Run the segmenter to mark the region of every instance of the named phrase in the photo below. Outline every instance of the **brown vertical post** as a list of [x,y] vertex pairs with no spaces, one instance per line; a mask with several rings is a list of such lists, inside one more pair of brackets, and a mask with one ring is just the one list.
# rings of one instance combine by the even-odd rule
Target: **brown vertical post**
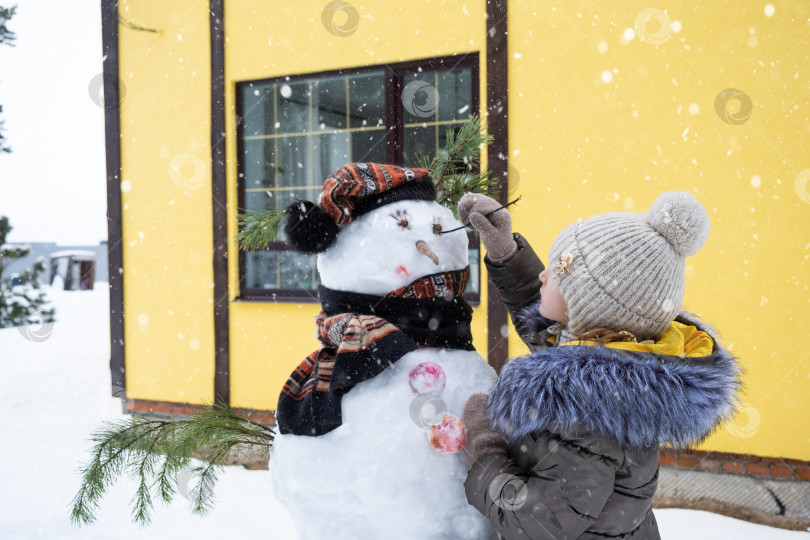
[[122,211],[120,186],[121,178],[120,114],[118,40],[118,9],[116,0],[101,0],[103,63],[103,83],[105,126],[108,244],[108,274],[110,322],[110,350],[111,394],[116,397],[124,397],[125,379],[124,318],[123,287],[122,228]]
[[214,392],[215,401],[230,405],[229,334],[229,302],[227,254],[228,248],[226,201],[227,194],[225,130],[224,28],[224,9],[223,0],[210,0],[209,9],[210,17],[211,69],[211,142],[212,164],[213,248],[215,367]]
[[[487,0],[487,76],[487,118],[488,132],[495,138],[488,148],[488,166],[494,177],[498,179],[499,191],[498,200],[504,205],[507,201],[508,137],[508,91],[507,16],[507,0]],[[490,364],[501,364],[508,358],[508,342],[502,331],[507,325],[507,312],[499,294],[492,281],[488,280],[487,286],[488,296],[487,310],[488,316],[488,352],[487,359]]]

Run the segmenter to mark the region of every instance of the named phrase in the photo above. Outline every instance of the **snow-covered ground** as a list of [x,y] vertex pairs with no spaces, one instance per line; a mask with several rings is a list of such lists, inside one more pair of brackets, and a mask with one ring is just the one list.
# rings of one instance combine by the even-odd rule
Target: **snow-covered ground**
[[40,342],[27,340],[16,328],[0,330],[0,488],[0,539],[17,540],[32,538],[59,539],[126,539],[135,538],[168,539],[185,538],[208,539],[242,538],[297,539],[294,526],[286,511],[273,497],[268,471],[248,471],[241,467],[228,467],[216,486],[217,505],[206,517],[200,518],[191,513],[188,501],[178,494],[168,508],[157,501],[151,526],[142,528],[131,523],[130,501],[137,485],[126,476],[103,498],[96,523],[82,528],[73,527],[68,518],[71,501],[79,486],[78,468],[89,456],[89,436],[103,421],[122,417],[120,400],[110,396],[108,291],[106,282],[97,282],[94,291],[46,291],[57,307],[57,321],[49,338]]
[[[207,539],[246,537],[291,540],[298,538],[289,515],[272,494],[269,471],[248,471],[240,467],[229,467],[216,486],[217,505],[204,519],[191,514],[187,501],[178,495],[169,507],[157,502],[151,525],[142,529],[130,522],[130,501],[136,485],[126,477],[105,496],[95,524],[81,528],[72,527],[68,518],[71,501],[79,486],[78,467],[88,458],[89,436],[103,421],[122,417],[120,401],[110,397],[109,367],[109,331],[107,283],[100,282],[94,291],[46,291],[56,304],[58,321],[47,339],[40,341],[28,339],[16,328],[0,330],[0,519],[0,539],[18,540],[31,538],[68,539],[190,538]],[[670,509],[655,511],[663,539],[713,540],[810,539],[810,534],[770,528],[704,512]]]

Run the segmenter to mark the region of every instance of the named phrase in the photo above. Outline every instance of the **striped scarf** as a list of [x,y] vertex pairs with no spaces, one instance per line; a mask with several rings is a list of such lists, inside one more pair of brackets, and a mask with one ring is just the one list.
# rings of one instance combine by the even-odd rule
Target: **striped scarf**
[[281,434],[318,436],[329,432],[341,425],[341,399],[354,385],[374,377],[407,353],[421,347],[437,347],[473,350],[470,327],[472,309],[462,295],[469,277],[469,266],[465,269],[427,276],[382,297],[334,290],[321,286],[319,292],[323,310],[315,319],[317,327],[316,335],[322,347],[305,358],[289,377],[281,392],[275,418]]

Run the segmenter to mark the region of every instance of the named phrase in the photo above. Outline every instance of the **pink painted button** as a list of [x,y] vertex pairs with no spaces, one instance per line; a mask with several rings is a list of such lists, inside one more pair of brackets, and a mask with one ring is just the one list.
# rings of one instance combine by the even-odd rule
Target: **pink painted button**
[[427,394],[440,395],[444,389],[446,384],[446,377],[442,367],[433,362],[424,362],[419,364],[410,371],[409,376],[409,384],[413,392],[420,395]]
[[431,425],[428,431],[429,442],[433,448],[442,453],[457,453],[463,448],[467,440],[467,429],[462,419],[450,413],[446,413],[438,424]]

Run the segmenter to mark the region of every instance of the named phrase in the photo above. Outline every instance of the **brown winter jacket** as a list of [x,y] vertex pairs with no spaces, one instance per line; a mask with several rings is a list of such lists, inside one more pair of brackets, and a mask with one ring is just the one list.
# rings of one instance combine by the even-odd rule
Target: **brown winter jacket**
[[[537,276],[545,268],[520,234],[514,234],[519,249],[512,258],[497,266],[485,259],[489,275],[498,288],[520,336],[533,352],[505,364],[487,400],[487,413],[494,426],[509,442],[508,450],[485,454],[471,467],[465,485],[468,502],[482,512],[505,539],[599,539],[612,538],[654,540],[660,538],[651,505],[657,485],[659,444],[668,443],[681,447],[704,438],[733,412],[734,395],[739,384],[739,368],[734,358],[720,346],[710,328],[682,312],[660,344],[631,350],[579,343],[553,346],[545,329],[552,323],[537,313],[540,283]],[[669,354],[672,350],[684,350],[684,355]]]

